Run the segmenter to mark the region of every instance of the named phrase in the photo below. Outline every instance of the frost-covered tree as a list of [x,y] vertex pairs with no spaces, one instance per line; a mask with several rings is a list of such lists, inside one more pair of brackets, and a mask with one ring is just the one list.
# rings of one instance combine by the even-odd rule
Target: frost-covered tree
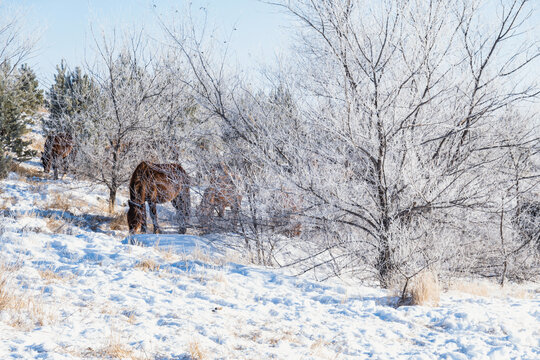
[[21,17],[6,9],[4,5],[0,2],[0,177],[6,176],[9,170],[12,159],[24,160],[33,153],[27,148],[28,142],[23,141],[22,136],[25,132],[29,118],[41,104],[43,97],[42,91],[38,89],[35,74],[27,65],[21,65],[25,59],[29,56],[34,44],[32,40],[24,37],[21,25]]
[[[395,275],[407,280],[426,269],[436,267],[455,271],[474,258],[468,252],[481,253],[479,226],[492,223],[484,213],[495,210],[494,194],[501,181],[493,172],[501,165],[501,152],[490,147],[499,137],[496,130],[507,107],[538,96],[538,88],[527,72],[539,59],[539,48],[533,34],[525,30],[531,2],[526,0],[481,3],[476,1],[308,1],[293,2],[286,1],[277,3],[298,21],[300,32],[296,58],[288,74],[282,75],[298,108],[296,116],[281,116],[291,111],[288,105],[276,111],[238,77],[226,71],[225,56],[220,58],[203,46],[199,37],[169,30],[175,45],[188,61],[196,81],[192,89],[197,100],[206,111],[222,121],[250,150],[249,155],[258,159],[277,178],[287,183],[302,199],[304,220],[315,230],[305,242],[309,267],[329,266],[338,273],[372,271],[383,286],[390,286]],[[494,12],[489,5],[499,5]]]
[[76,119],[81,119],[77,115],[86,109],[96,95],[96,90],[91,78],[87,74],[83,74],[82,70],[79,66],[70,71],[66,63],[63,59],[57,67],[57,72],[54,76],[54,82],[47,93],[47,107],[51,116],[43,119],[42,126],[46,134],[65,132],[71,133],[81,125],[76,123]]
[[36,153],[28,148],[30,141],[23,140],[23,136],[28,130],[28,126],[32,121],[31,116],[43,105],[43,91],[38,88],[38,83],[35,74],[27,65],[23,65],[19,68],[13,70],[7,62],[0,69],[0,165],[0,173],[3,178],[9,170],[10,163],[12,159],[19,161],[27,160]]
[[[538,95],[536,84],[522,78],[539,57],[538,44],[527,34],[523,24],[529,13],[530,2],[526,0],[502,1],[495,13],[488,10],[491,1],[483,7],[479,2],[444,1],[389,1],[380,2],[326,1],[303,1],[281,4],[302,23],[304,44],[297,81],[304,94],[303,120],[312,135],[306,138],[296,182],[310,197],[317,214],[331,224],[350,225],[356,234],[341,241],[349,262],[371,263],[383,285],[388,286],[394,275],[409,277],[434,264],[449,264],[460,258],[462,246],[474,232],[477,211],[492,205],[491,196],[499,184],[492,174],[500,159],[500,153],[491,149],[504,107]],[[485,18],[496,19],[486,26]]]
[[177,69],[169,66],[173,63],[163,61],[161,52],[150,48],[149,42],[143,32],[126,34],[123,41],[113,37],[96,42],[99,60],[95,67],[87,69],[96,90],[96,100],[92,101],[75,116],[81,125],[76,131],[79,158],[77,167],[82,174],[96,182],[106,185],[109,190],[109,211],[114,211],[116,195],[120,186],[128,182],[135,167],[141,160],[160,163],[169,162],[179,162],[183,164],[181,159],[186,156],[184,149],[188,133],[184,131],[194,119],[195,104],[183,90],[182,84],[171,82],[171,75]]

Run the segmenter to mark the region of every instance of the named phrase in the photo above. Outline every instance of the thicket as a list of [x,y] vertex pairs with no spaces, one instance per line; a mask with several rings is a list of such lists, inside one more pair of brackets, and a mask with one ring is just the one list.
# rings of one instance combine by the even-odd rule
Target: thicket
[[[67,118],[81,126],[72,128],[80,146],[78,171],[109,187],[112,212],[118,187],[125,184],[138,161],[180,162],[194,179],[193,194],[202,194],[216,166],[227,170],[243,199],[239,227],[223,227],[244,237],[246,251],[259,263],[293,267],[300,273],[310,271],[323,277],[349,275],[361,280],[377,280],[383,286],[406,283],[427,270],[446,277],[468,275],[495,278],[499,281],[537,279],[540,264],[539,183],[540,156],[539,119],[530,109],[540,94],[538,85],[528,73],[540,60],[539,41],[527,27],[531,3],[525,0],[487,1],[499,9],[493,13],[471,1],[303,1],[275,3],[294,18],[299,35],[294,54],[274,71],[265,73],[268,83],[250,82],[248,75],[234,69],[215,35],[189,21],[179,27],[162,22],[169,43],[151,46],[143,33],[129,35],[122,41],[107,38],[97,42],[100,64],[94,68],[85,68],[85,85],[73,94],[92,88],[92,100],[82,106],[56,100],[51,89],[49,104],[59,103],[53,119]],[[61,88],[68,77],[61,64],[54,86]],[[86,96],[69,95],[78,101]]]

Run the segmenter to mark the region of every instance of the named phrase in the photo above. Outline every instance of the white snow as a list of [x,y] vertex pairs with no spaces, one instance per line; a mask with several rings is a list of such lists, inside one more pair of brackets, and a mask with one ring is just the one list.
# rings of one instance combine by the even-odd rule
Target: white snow
[[[332,281],[321,283],[289,276],[284,271],[239,263],[225,252],[227,237],[202,237],[191,235],[139,235],[126,239],[126,231],[113,231],[99,225],[106,213],[96,211],[108,196],[105,190],[83,182],[57,181],[38,178],[25,181],[15,173],[1,183],[0,202],[5,207],[0,218],[0,278],[6,280],[0,294],[0,358],[43,359],[131,358],[138,359],[192,359],[199,353],[206,359],[540,359],[540,293],[531,292],[529,298],[497,297],[479,297],[458,292],[443,293],[439,307],[407,306],[394,308],[395,298],[386,290]],[[69,211],[50,208],[56,194],[69,200]],[[12,296],[18,306],[3,306],[3,296]],[[144,261],[159,268],[144,269]],[[166,212],[163,207],[158,210],[162,218]],[[125,198],[119,197],[119,204],[125,204]],[[25,166],[37,168],[37,162]]]

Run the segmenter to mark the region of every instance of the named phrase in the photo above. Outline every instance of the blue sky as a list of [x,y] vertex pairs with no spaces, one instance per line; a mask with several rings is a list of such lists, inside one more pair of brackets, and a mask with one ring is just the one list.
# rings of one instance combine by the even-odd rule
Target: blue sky
[[[0,0],[2,4],[12,8],[22,9],[28,32],[41,34],[34,55],[28,62],[36,71],[43,87],[48,88],[53,80],[56,66],[63,57],[70,66],[81,65],[85,58],[91,59],[92,37],[90,31],[90,24],[99,33],[101,29],[112,29],[123,30],[142,26],[156,36],[162,36],[157,21],[157,14],[167,19],[174,17],[182,18],[182,13],[190,2],[193,13],[197,16],[201,14],[204,8],[208,12],[209,24],[224,36],[233,32],[231,47],[239,63],[248,66],[254,66],[261,62],[271,60],[276,54],[286,52],[290,43],[290,19],[276,8],[257,0],[76,0]],[[540,6],[536,4],[537,11],[529,21],[535,27],[540,29]],[[535,76],[540,72],[533,70]]]
[[[157,24],[157,14],[167,18],[174,16],[180,17],[189,2],[180,0],[14,0],[3,0],[4,4],[23,9],[26,27],[32,32],[41,34],[34,55],[28,62],[37,72],[42,86],[48,88],[52,81],[56,66],[63,57],[70,66],[81,65],[86,57],[91,58],[90,49],[93,43],[90,29],[90,24],[95,30],[115,28],[119,30],[142,26],[154,34],[161,33]],[[264,59],[283,51],[288,47],[287,18],[275,8],[256,0],[192,0],[192,9],[196,16],[206,9],[210,23],[217,32],[233,33],[231,46],[240,63],[252,66]]]

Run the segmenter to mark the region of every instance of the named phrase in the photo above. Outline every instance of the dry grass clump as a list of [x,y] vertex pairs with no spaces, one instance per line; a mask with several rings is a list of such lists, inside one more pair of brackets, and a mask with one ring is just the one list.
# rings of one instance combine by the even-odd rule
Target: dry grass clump
[[43,172],[33,167],[28,167],[14,161],[11,165],[10,171],[14,172],[20,176],[20,177],[27,178],[39,177],[39,178],[43,177]]
[[170,247],[167,249],[166,250],[159,247],[156,247],[156,250],[162,254],[164,260],[168,262],[171,262],[178,259],[179,257],[179,255],[174,251],[172,247]]
[[49,202],[45,205],[45,209],[48,210],[52,209],[61,210],[65,212],[69,211],[71,207],[71,204],[68,197],[62,194],[58,193],[52,193],[49,198]]
[[144,271],[157,271],[160,269],[160,265],[159,265],[154,261],[150,259],[145,259],[135,264],[134,268],[140,269]]
[[136,315],[134,311],[132,311],[125,314],[127,319],[127,322],[133,325],[135,325],[137,321],[137,319]]
[[411,288],[411,305],[419,305],[438,306],[440,299],[440,292],[441,292],[438,279],[436,274],[432,272],[428,271],[419,274],[413,281]]
[[127,217],[126,212],[122,211],[121,212],[117,212],[113,215],[111,221],[110,219],[109,228],[112,230],[121,230],[123,231],[128,229]]
[[41,278],[46,281],[47,284],[57,281],[63,281],[67,279],[66,277],[59,274],[55,272],[50,269],[45,269],[47,270],[38,270],[38,272]]
[[49,217],[47,218],[46,219],[46,225],[49,230],[53,233],[57,234],[62,233],[62,229],[66,226],[66,222],[65,220],[57,219],[53,217]]
[[109,214],[109,208],[107,199],[101,198],[103,197],[97,196],[99,197],[96,197],[97,202],[98,203],[91,206],[90,211],[94,213],[101,214]]
[[57,317],[45,308],[38,298],[24,295],[20,293],[10,284],[8,276],[2,267],[0,271],[0,311],[4,311],[8,312],[8,318],[7,323],[11,326],[23,330],[28,330],[36,326],[41,326],[52,323]]
[[89,206],[87,201],[83,199],[79,198],[74,198],[72,194],[64,194],[64,196],[67,200],[69,197],[69,201],[70,207],[75,209],[82,213],[82,212],[86,212]]
[[0,210],[6,210],[17,203],[17,198],[13,196],[8,196],[10,197],[7,197],[0,199]]
[[338,359],[342,350],[340,347],[337,350],[337,352],[331,350],[332,343],[323,339],[317,339],[310,347],[311,354],[321,359],[326,359],[331,360]]
[[218,256],[214,255],[203,249],[197,247],[190,253],[180,253],[182,260],[186,260],[199,261],[208,264],[219,266],[223,266],[230,262],[241,264],[247,264],[248,262],[237,253],[232,251],[228,251],[224,256]]
[[404,286],[400,293],[400,299],[397,306],[404,305],[413,305],[434,306],[438,306],[440,299],[441,290],[437,276],[434,272],[428,271],[423,271],[407,282]]
[[122,344],[116,340],[113,341],[115,342],[111,342],[105,346],[100,349],[96,349],[89,347],[83,350],[78,349],[73,346],[60,346],[64,353],[68,354],[72,357],[83,358],[114,359],[122,359],[139,360],[148,359],[148,357],[138,356],[129,346]]
[[248,265],[253,263],[249,257],[247,257],[245,253],[242,253],[238,251],[234,251],[229,249],[225,252],[225,254],[220,260],[220,262],[224,265],[228,263],[233,263],[243,265]]
[[484,280],[456,280],[450,283],[448,287],[448,290],[461,292],[476,296],[487,297],[512,297],[522,299],[527,299],[532,297],[531,292],[521,286],[513,284],[508,284],[502,287],[498,284]]
[[205,352],[202,348],[198,340],[191,340],[189,344],[188,345],[188,351],[192,360],[203,360],[207,357]]
[[120,342],[116,342],[108,345],[98,352],[98,355],[105,357],[117,359],[136,359],[136,357],[133,350],[124,344],[118,343]]
[[81,354],[83,358],[88,358],[115,359],[120,359],[141,360],[145,358],[137,355],[134,350],[127,345],[123,344],[116,339],[114,339],[108,344],[101,349],[97,349],[88,348]]
[[215,259],[207,252],[198,247],[196,247],[192,252],[190,255],[191,259],[195,261],[200,261],[206,263],[211,263],[215,262]]

